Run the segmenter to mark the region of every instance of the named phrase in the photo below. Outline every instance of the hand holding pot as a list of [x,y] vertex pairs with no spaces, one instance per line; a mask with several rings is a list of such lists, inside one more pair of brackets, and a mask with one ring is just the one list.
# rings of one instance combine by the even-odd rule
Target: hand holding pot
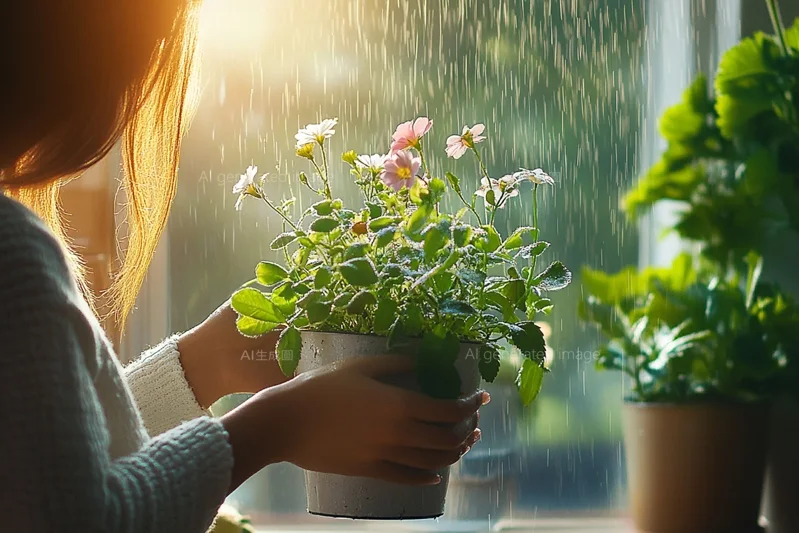
[[481,391],[461,400],[436,400],[419,393],[381,383],[379,377],[411,371],[414,365],[412,357],[382,356],[353,359],[303,374],[286,383],[264,390],[223,418],[235,455],[234,486],[259,469],[273,462],[288,461],[308,470],[381,479],[399,483],[422,485],[436,484],[440,480],[436,470],[455,463],[480,437],[477,421],[477,411],[488,399],[488,394]]

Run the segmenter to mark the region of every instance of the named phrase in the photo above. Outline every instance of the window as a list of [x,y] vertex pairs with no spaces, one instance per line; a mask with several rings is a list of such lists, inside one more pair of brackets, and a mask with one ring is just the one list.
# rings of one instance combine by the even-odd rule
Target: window
[[[626,504],[620,414],[623,386],[620,376],[594,372],[593,363],[598,337],[579,322],[576,309],[580,297],[579,270],[583,264],[614,270],[650,257],[639,249],[639,230],[626,222],[617,201],[653,148],[654,126],[642,119],[676,98],[690,73],[691,37],[682,25],[691,12],[688,1],[656,2],[649,13],[645,0],[442,0],[434,3],[421,0],[206,0],[202,45],[204,94],[183,150],[179,189],[166,246],[171,328],[178,331],[196,324],[252,275],[254,264],[275,254],[267,246],[280,227],[274,215],[253,202],[242,212],[235,211],[231,188],[246,165],[255,164],[274,177],[269,194],[274,198],[295,196],[307,205],[296,178],[300,167],[293,150],[293,135],[302,124],[338,116],[342,135],[333,138],[332,154],[341,153],[342,140],[368,154],[386,149],[395,124],[423,114],[434,118],[438,136],[458,131],[465,123],[486,122],[490,148],[486,156],[498,172],[510,172],[521,166],[545,168],[558,184],[545,195],[540,223],[554,240],[551,253],[575,271],[575,283],[557,296],[555,312],[546,320],[553,352],[552,370],[535,405],[522,410],[510,381],[491,385],[493,400],[481,417],[485,440],[463,459],[451,483],[446,520],[414,524],[422,529],[439,529],[452,520],[471,531],[511,519],[620,514]],[[338,524],[305,515],[303,472],[289,465],[274,465],[247,482],[231,498],[260,525],[312,522],[320,527]],[[509,228],[532,222],[520,203],[503,212]],[[356,192],[342,166],[335,193],[344,198]],[[479,181],[470,162],[456,162],[462,181]],[[669,94],[653,93],[651,83],[672,79]],[[669,53],[652,54],[652,34]],[[649,69],[669,63],[658,79]]]

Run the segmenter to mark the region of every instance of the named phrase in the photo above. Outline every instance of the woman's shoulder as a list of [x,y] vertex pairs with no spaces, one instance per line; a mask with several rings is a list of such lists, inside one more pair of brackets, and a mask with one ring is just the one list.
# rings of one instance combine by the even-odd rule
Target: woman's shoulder
[[0,285],[5,293],[37,286],[44,289],[55,284],[63,289],[71,286],[71,274],[62,246],[47,226],[35,213],[19,202],[0,193]]

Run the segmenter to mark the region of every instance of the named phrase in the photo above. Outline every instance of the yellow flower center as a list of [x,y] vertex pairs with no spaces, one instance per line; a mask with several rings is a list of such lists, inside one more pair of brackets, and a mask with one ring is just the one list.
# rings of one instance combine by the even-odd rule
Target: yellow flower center
[[461,138],[463,143],[469,148],[474,148],[473,138],[473,134],[470,130],[463,134]]
[[401,168],[398,168],[396,174],[397,172],[398,177],[403,180],[408,180],[411,176],[411,172],[409,168],[405,167],[400,167]]

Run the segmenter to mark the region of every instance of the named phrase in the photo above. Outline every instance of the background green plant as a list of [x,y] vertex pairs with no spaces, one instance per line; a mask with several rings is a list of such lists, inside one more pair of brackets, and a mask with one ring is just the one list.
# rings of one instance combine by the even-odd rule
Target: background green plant
[[610,341],[600,349],[599,368],[624,372],[632,378],[631,399],[644,402],[755,401],[768,398],[784,389],[784,381],[790,372],[789,362],[799,358],[799,308],[793,300],[772,285],[759,281],[763,261],[753,253],[748,257],[746,280],[741,280],[735,272],[722,276],[716,265],[706,262],[694,269],[695,258],[683,253],[668,268],[626,269],[612,275],[589,269],[583,271],[584,290],[588,295],[579,308],[582,318],[597,325]]
[[776,37],[759,33],[743,40],[724,54],[716,74],[713,97],[708,94],[706,77],[699,76],[685,92],[681,102],[665,111],[659,123],[660,133],[668,144],[660,159],[625,197],[627,213],[634,219],[657,202],[668,200],[679,202],[679,219],[673,229],[682,238],[702,244],[702,254],[721,264],[737,264],[751,250],[761,253],[764,242],[782,233],[799,232],[799,26],[799,21],[784,33],[779,25]]
[[775,285],[760,282],[764,244],[775,237],[799,233],[799,21],[784,32],[775,0],[768,0],[776,35],[757,34],[740,42],[723,55],[715,79],[713,96],[709,96],[706,78],[700,75],[685,91],[681,102],[665,111],[658,126],[668,145],[660,159],[625,197],[626,212],[634,220],[656,203],[666,200],[678,202],[678,221],[671,229],[684,240],[696,242],[701,259],[682,254],[669,268],[626,269],[612,275],[586,268],[583,274],[584,298],[579,309],[584,320],[597,324],[609,341],[602,349],[597,367],[621,371],[633,377],[632,399],[639,401],[754,400],[796,390],[799,380],[799,353],[797,349],[799,315],[792,299]]

